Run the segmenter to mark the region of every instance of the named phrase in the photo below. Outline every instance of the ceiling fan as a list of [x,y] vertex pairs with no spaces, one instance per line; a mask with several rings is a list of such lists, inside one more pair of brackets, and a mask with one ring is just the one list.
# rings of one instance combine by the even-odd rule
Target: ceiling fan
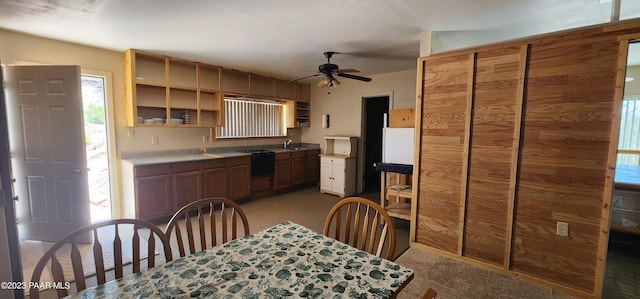
[[318,73],[316,74],[300,78],[291,81],[296,81],[312,77],[323,76],[323,77],[318,83],[318,87],[331,87],[339,85],[341,83],[334,77],[337,76],[367,82],[369,82],[373,79],[366,77],[350,74],[349,73],[359,72],[359,70],[353,69],[340,69],[337,65],[330,62],[331,57],[337,52],[328,51],[323,53],[327,59],[327,63],[318,66]]

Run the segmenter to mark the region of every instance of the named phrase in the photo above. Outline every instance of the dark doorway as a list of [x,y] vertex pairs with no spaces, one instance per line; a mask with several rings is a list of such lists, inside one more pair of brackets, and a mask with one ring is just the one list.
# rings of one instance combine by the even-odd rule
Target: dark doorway
[[363,115],[365,131],[363,133],[364,138],[363,142],[364,150],[364,164],[363,179],[365,192],[380,192],[380,174],[375,170],[374,163],[381,162],[382,158],[382,135],[384,124],[384,114],[389,112],[389,96],[380,96],[378,97],[365,97],[363,103]]

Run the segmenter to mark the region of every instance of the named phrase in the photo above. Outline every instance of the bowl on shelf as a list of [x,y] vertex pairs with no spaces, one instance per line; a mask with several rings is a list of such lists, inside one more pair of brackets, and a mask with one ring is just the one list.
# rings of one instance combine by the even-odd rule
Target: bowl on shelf
[[170,121],[171,124],[183,124],[184,122],[185,121],[181,118],[171,118]]

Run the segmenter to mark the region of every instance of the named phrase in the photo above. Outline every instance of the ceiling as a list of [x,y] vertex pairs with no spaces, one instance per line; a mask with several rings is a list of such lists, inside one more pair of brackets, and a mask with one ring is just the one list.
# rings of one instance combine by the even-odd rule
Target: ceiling
[[419,56],[421,32],[432,31],[444,48],[453,48],[606,22],[610,20],[611,0],[327,0],[319,1],[297,0],[189,0],[185,1],[149,0],[0,0],[0,27],[11,30],[118,51],[123,51],[130,48],[287,79],[293,79],[314,74],[319,64],[326,62],[323,51],[338,51],[331,61],[343,68],[356,68],[365,76],[414,69]]

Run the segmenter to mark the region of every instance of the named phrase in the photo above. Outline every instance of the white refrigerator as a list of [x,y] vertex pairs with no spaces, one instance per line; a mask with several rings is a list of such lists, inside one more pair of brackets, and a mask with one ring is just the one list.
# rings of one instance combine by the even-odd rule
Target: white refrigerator
[[393,128],[385,127],[383,130],[383,163],[389,163],[413,165],[414,155],[414,128]]

